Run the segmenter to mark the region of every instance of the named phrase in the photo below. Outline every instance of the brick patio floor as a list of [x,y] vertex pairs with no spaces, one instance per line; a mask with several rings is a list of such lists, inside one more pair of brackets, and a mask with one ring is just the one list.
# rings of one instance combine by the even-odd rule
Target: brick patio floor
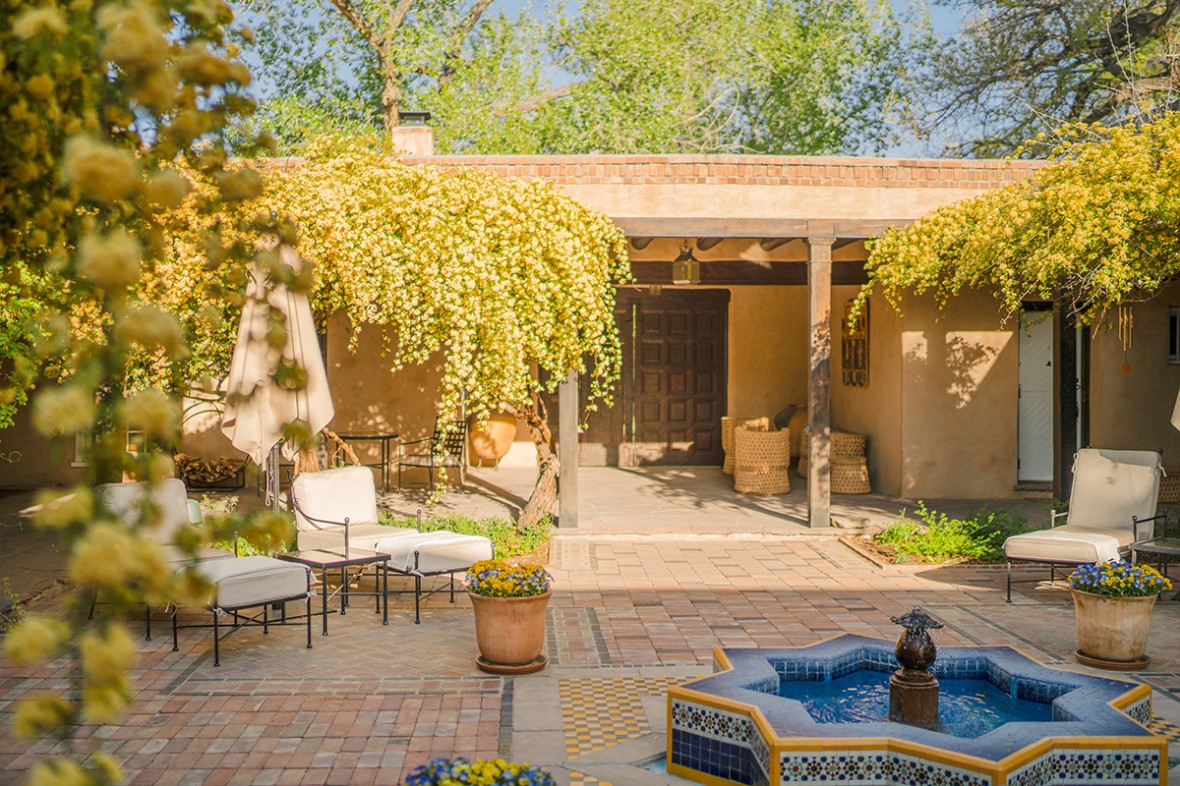
[[[314,631],[312,650],[305,649],[304,628],[237,631],[222,642],[222,666],[214,669],[209,631],[182,630],[178,654],[166,629],[142,645],[134,710],[122,726],[84,726],[77,744],[103,747],[125,764],[130,784],[213,786],[232,784],[397,784],[408,770],[437,755],[507,756],[549,766],[562,784],[650,784],[680,782],[634,764],[659,756],[664,720],[662,688],[670,681],[708,673],[712,647],[803,645],[845,632],[895,638],[889,618],[921,604],[947,624],[935,637],[938,644],[1010,644],[1045,662],[1075,668],[1073,614],[1066,589],[1022,584],[1012,605],[1004,602],[1002,569],[971,567],[879,567],[834,538],[611,536],[562,533],[553,544],[552,565],[557,587],[550,607],[549,668],[534,676],[495,678],[476,670],[473,624],[465,597],[451,607],[444,592],[429,599],[421,626],[413,624],[411,595],[395,597],[389,627],[360,599],[346,617],[332,616],[327,638]],[[14,699],[61,684],[64,666],[57,664],[29,673],[0,669],[0,782],[14,782],[54,745],[13,740],[8,727]],[[1180,602],[1160,602],[1154,614],[1149,670],[1135,676],[1156,688],[1156,714],[1180,723]]]

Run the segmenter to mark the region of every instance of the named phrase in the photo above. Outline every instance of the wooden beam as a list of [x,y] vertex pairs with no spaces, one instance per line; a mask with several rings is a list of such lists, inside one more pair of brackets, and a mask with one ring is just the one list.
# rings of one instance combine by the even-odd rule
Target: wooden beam
[[696,248],[701,251],[706,251],[720,244],[725,238],[719,237],[705,237],[696,239]]
[[612,220],[630,237],[669,237],[777,239],[815,236],[822,233],[831,233],[834,238],[863,239],[878,236],[890,227],[910,225],[914,218],[847,219],[820,221],[808,219],[751,218],[705,218],[626,216],[611,216]]
[[811,528],[826,528],[831,526],[830,447],[830,410],[831,303],[832,269],[831,254],[834,237],[816,236],[808,238],[809,337],[810,373],[808,400],[809,430],[808,522]]
[[578,373],[572,369],[559,385],[559,415],[558,451],[559,471],[558,485],[559,495],[558,526],[564,529],[578,527],[578,482],[579,440],[578,436],[579,388]]
[[[700,262],[701,284],[713,286],[770,285],[785,286],[806,286],[808,282],[807,262],[797,262],[735,260],[718,260]],[[672,284],[671,263],[667,261],[651,261],[633,260],[631,267],[636,283],[644,285],[668,285]],[[864,285],[868,278],[861,261],[838,261],[832,263],[832,285]]]
[[762,250],[769,252],[787,244],[802,238],[782,237],[775,237],[773,238],[763,238],[759,240],[759,244]]
[[643,250],[652,242],[653,238],[651,237],[632,237],[629,238],[632,248],[639,250]]

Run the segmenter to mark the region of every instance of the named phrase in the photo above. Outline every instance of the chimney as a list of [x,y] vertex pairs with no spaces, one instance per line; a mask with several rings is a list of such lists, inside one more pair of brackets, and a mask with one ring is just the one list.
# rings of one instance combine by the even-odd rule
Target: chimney
[[405,111],[399,111],[399,124],[392,132],[392,140],[394,148],[405,155],[411,157],[434,156],[434,137],[433,130],[427,123],[431,116],[429,112]]

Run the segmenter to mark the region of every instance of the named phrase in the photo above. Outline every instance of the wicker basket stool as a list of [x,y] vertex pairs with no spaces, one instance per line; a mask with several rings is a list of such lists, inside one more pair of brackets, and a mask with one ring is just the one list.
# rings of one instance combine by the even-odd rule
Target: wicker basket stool
[[831,455],[836,456],[858,456],[862,457],[866,455],[866,439],[864,435],[833,430],[830,437]]
[[771,432],[742,428],[735,430],[735,465],[734,470],[735,490],[740,493],[771,495],[787,493],[790,489],[789,473],[790,455],[790,430]]
[[755,431],[770,432],[770,417],[750,418],[739,418],[726,416],[721,418],[722,428],[722,444],[724,455],[723,473],[729,475],[734,474],[735,459],[734,432],[736,428],[741,427]]
[[1170,504],[1180,503],[1180,469],[1165,469],[1165,476],[1160,479],[1160,486],[1158,494],[1158,502]]
[[866,459],[862,456],[850,456],[832,455],[831,460],[831,492],[837,494],[868,494],[871,490]]

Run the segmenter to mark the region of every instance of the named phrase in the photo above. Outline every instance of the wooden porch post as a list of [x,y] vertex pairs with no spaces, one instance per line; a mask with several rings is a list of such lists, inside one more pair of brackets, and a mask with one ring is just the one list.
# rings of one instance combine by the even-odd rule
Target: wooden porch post
[[559,495],[558,516],[558,525],[563,528],[572,528],[578,526],[578,471],[579,449],[578,433],[579,393],[579,379],[576,371],[571,370],[559,386],[558,460],[559,466],[558,491]]
[[830,236],[808,236],[809,339],[810,375],[808,398],[809,429],[808,522],[811,528],[830,527],[831,490],[830,485],[830,368],[831,342],[831,252],[835,238]]

